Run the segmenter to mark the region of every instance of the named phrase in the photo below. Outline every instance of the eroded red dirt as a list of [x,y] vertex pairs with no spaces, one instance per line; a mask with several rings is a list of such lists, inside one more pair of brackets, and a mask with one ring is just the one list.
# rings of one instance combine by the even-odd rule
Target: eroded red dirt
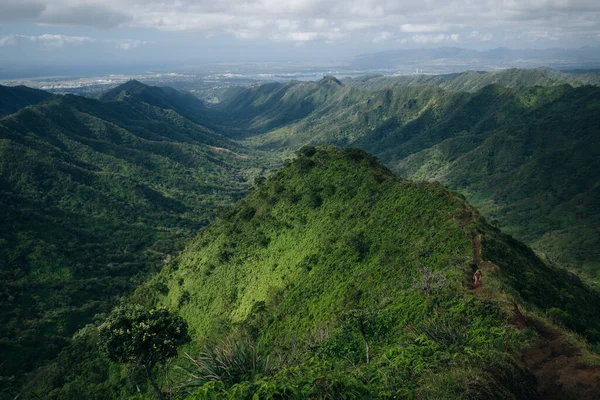
[[[516,303],[513,303],[511,315],[511,323],[520,329],[529,327],[537,331],[539,336],[536,342],[529,348],[521,352],[521,362],[534,373],[538,380],[538,391],[542,399],[551,400],[600,400],[600,365],[589,365],[584,362],[580,351],[576,346],[571,345],[557,329],[548,327],[527,319],[520,311]],[[481,234],[473,234],[472,238],[474,255],[474,262],[482,272],[482,279],[480,285],[472,290],[473,294],[480,295],[485,293],[485,279],[486,271],[499,270],[498,266],[482,259]]]
[[524,364],[533,371],[538,380],[538,391],[543,399],[554,400],[596,400],[600,399],[600,366],[585,364],[578,349],[566,341],[559,331],[538,325],[532,326],[540,335],[536,343],[530,348],[522,351],[521,357]]

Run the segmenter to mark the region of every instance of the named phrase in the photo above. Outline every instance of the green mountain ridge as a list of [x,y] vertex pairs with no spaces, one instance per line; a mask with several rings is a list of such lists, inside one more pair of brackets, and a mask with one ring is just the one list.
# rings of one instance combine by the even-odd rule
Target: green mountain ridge
[[[59,96],[23,103],[17,112],[0,119],[0,303],[1,397],[76,399],[148,397],[151,393],[132,365],[125,370],[98,352],[96,326],[115,304],[165,305],[188,320],[193,338],[167,370],[154,370],[160,381],[170,380],[180,398],[360,398],[371,397],[432,398],[593,398],[600,376],[596,351],[600,332],[594,276],[600,268],[598,142],[599,88],[571,81],[555,71],[517,71],[398,80],[367,78],[267,84],[231,92],[226,101],[210,108],[187,93],[131,81],[105,94],[100,101],[74,96]],[[211,380],[191,378],[200,359],[238,351],[256,356],[263,369],[230,378]],[[304,147],[297,158],[264,179],[256,179],[252,193],[233,208],[227,208],[247,193],[250,181],[309,143],[361,148],[375,154],[383,164],[360,150]],[[483,287],[473,290],[470,279],[477,266],[484,272]],[[543,261],[524,245],[499,231],[498,227],[533,246]],[[553,263],[583,271],[584,282]],[[461,198],[463,194],[494,226]]]
[[600,85],[600,75],[593,73],[583,73],[579,74],[565,73],[548,68],[520,69],[511,68],[495,72],[482,72],[472,71],[443,75],[391,76],[369,76],[345,79],[344,84],[372,90],[377,90],[397,86],[412,86],[435,85],[447,90],[475,92],[491,84],[496,84],[513,88],[539,86],[556,86],[567,83],[573,86],[592,85]]
[[12,114],[22,108],[30,105],[37,104],[53,96],[52,94],[44,91],[34,89],[24,86],[9,87],[0,85],[0,118],[6,115]]
[[127,95],[118,101],[105,102],[69,95],[55,97],[39,105],[25,108],[0,120],[0,266],[0,301],[3,310],[0,322],[2,358],[0,375],[22,374],[56,355],[74,333],[100,312],[107,312],[118,298],[138,286],[151,271],[155,271],[198,229],[208,224],[218,207],[227,205],[244,194],[254,163],[229,140],[205,127],[195,124],[171,110],[164,110]]
[[[600,265],[600,239],[596,232],[599,216],[594,207],[595,187],[600,180],[597,168],[599,149],[597,116],[600,111],[600,89],[596,86],[575,87],[564,85],[512,88],[494,84],[472,93],[447,91],[437,86],[392,87],[380,90],[358,88],[346,82],[345,86],[331,85],[322,88],[316,83],[271,84],[268,89],[250,87],[217,109],[225,115],[245,115],[243,120],[234,123],[249,123],[245,138],[247,145],[266,150],[290,152],[307,144],[330,144],[359,147],[375,155],[385,164],[404,177],[439,181],[463,193],[490,218],[499,221],[518,237],[565,264],[573,267],[584,268],[594,275]],[[557,244],[546,245],[542,239],[547,234],[559,239]],[[584,200],[585,211],[572,205]],[[288,121],[277,120],[274,115],[290,116]],[[560,245],[570,250],[566,255],[561,250]],[[299,111],[299,104],[310,105]],[[585,214],[583,221],[576,216]],[[520,74],[512,78],[518,82]]]
[[[538,360],[541,364],[529,370],[527,351],[552,332],[570,344],[566,364],[578,363],[582,375],[599,373],[598,363],[591,358],[583,359],[587,346],[561,332],[544,317],[555,315],[561,323],[593,340],[600,338],[600,316],[595,305],[600,299],[600,294],[583,284],[576,276],[541,261],[530,249],[486,223],[474,208],[437,183],[416,183],[396,177],[371,156],[357,149],[308,148],[199,234],[179,256],[138,289],[128,303],[168,306],[188,321],[193,342],[180,351],[202,360],[222,351],[234,359],[228,373],[219,378],[202,378],[203,370],[196,371],[184,354],[170,364],[172,386],[181,388],[177,395],[187,399],[254,398],[440,398],[539,399],[542,393],[553,393],[555,399],[575,396],[592,399],[597,386],[571,374],[569,383],[561,386],[555,382],[538,386],[535,379],[563,376],[562,368],[554,368],[550,374],[542,368],[552,357]],[[74,373],[66,362],[43,369],[34,392],[49,398],[98,398],[96,393],[110,393],[110,398],[123,398],[134,394],[136,389],[108,364],[84,359],[77,369],[81,383],[50,389],[47,382]],[[261,359],[268,357],[270,367],[257,367],[255,372],[242,372],[244,356],[235,351],[249,341]],[[474,290],[469,279],[477,267],[483,271],[483,285]],[[89,328],[78,340],[84,350],[94,341],[94,328]]]
[[184,92],[168,87],[149,86],[135,80],[132,80],[121,85],[102,94],[99,99],[105,102],[120,100],[129,95],[134,97],[143,102],[165,110],[171,109],[186,118],[196,123],[203,124],[207,124],[208,114],[206,108],[201,100],[189,93]]

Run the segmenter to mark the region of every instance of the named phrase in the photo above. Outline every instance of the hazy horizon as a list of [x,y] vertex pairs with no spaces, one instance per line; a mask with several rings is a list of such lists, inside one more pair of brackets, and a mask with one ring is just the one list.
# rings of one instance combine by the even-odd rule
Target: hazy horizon
[[190,0],[167,1],[149,0],[0,0],[0,71],[16,71],[24,75],[60,75],[137,72],[147,69],[229,62],[291,62],[341,64],[350,62],[357,55],[389,50],[446,47],[457,47],[481,51],[502,47],[514,49],[578,48],[585,46],[597,46],[600,42],[600,3],[586,0],[543,0],[488,2],[475,4],[466,0],[446,2],[431,0],[416,4],[404,1],[372,0],[364,1],[332,1],[298,0],[284,2],[265,0],[211,2]]

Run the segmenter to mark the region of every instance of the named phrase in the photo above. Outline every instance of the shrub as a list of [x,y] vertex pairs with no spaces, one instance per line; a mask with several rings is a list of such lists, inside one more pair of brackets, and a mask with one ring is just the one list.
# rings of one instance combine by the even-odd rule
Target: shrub
[[230,386],[245,381],[251,381],[260,375],[268,375],[271,371],[268,352],[263,348],[253,342],[250,338],[244,337],[235,339],[230,337],[212,348],[207,348],[199,356],[195,358],[186,353],[186,356],[193,366],[193,371],[188,371],[189,377],[183,384],[185,390],[195,389],[211,381],[221,381]]
[[468,345],[469,341],[468,331],[466,327],[454,321],[443,318],[437,318],[435,319],[427,320],[422,322],[412,329],[413,333],[417,334],[423,334],[429,339],[447,347],[453,346],[462,347]]

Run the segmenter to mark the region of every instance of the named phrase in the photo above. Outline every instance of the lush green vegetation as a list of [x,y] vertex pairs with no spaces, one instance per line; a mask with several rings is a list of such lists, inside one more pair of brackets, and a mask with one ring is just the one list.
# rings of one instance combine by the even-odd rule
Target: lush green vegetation
[[494,84],[512,88],[520,88],[538,86],[558,86],[566,83],[573,86],[600,85],[600,74],[594,73],[565,73],[547,68],[538,68],[536,69],[507,69],[496,72],[483,72],[469,71],[460,73],[441,75],[396,76],[392,77],[380,76],[368,76],[344,80],[345,84],[372,90],[379,90],[397,86],[413,86],[434,85],[450,91],[460,91],[475,92],[482,89],[486,86]]
[[[273,83],[231,92],[226,101],[210,109],[191,96],[173,89],[151,87],[132,81],[94,100],[73,96],[49,96],[18,87],[0,92],[5,113],[17,112],[0,119],[0,384],[6,398],[95,399],[153,397],[152,378],[168,396],[178,398],[361,398],[368,397],[425,398],[537,398],[534,375],[518,359],[519,351],[543,339],[547,329],[556,329],[571,340],[582,365],[593,361],[586,343],[600,340],[599,294],[556,263],[595,275],[600,270],[599,145],[600,90],[549,70],[513,71],[490,74],[469,73],[442,77],[338,79],[329,76],[318,82]],[[138,368],[132,360],[123,367],[100,350],[107,342],[106,321],[124,321],[131,316],[143,308],[166,307],[188,321],[191,340],[173,361],[175,345],[161,353],[160,367]],[[360,147],[377,155],[384,165],[360,150],[304,147],[298,157],[266,180],[261,174],[308,143]],[[484,288],[472,291],[469,279],[477,266],[484,270]],[[498,231],[497,226],[534,246],[543,261],[524,245]],[[527,316],[526,328],[513,320],[515,308]],[[462,195],[481,210],[493,227],[462,199]],[[251,181],[255,186],[250,196],[231,207],[246,194]],[[423,184],[395,177],[392,171],[404,178],[431,181]],[[463,194],[453,194],[438,181]],[[150,319],[141,311],[134,319]]]
[[113,362],[128,364],[130,368],[140,368],[144,371],[158,399],[166,399],[155,380],[153,369],[158,364],[163,364],[176,355],[178,347],[190,341],[187,324],[182,318],[170,312],[164,307],[147,310],[139,306],[125,306],[116,308],[99,328],[99,343],[106,356]]
[[52,96],[50,93],[44,91],[38,90],[23,86],[12,87],[2,86],[0,84],[0,117],[13,113],[24,107],[42,102]]
[[163,109],[172,110],[190,120],[198,123],[204,125],[208,122],[209,116],[204,104],[201,100],[189,93],[184,92],[168,87],[162,87],[148,86],[134,80],[128,82],[104,93],[99,97],[103,102],[116,101],[128,96],[134,96],[138,100],[153,106]]
[[49,359],[54,358],[75,332],[89,322],[95,314],[110,311],[117,298],[131,291],[140,284],[151,271],[156,271],[177,252],[194,233],[209,222],[218,208],[228,205],[245,194],[248,182],[268,163],[256,161],[254,152],[239,154],[237,146],[211,130],[193,123],[174,112],[149,105],[130,95],[124,95],[119,101],[105,102],[74,96],[55,97],[39,105],[26,108],[0,120],[0,303],[3,311],[0,315],[0,376],[17,378]]
[[[574,87],[558,83],[537,71],[512,70],[491,74],[464,73],[446,82],[467,81],[452,87],[469,86],[475,88],[488,81],[511,82],[515,88],[491,85],[473,93],[448,91],[434,85],[412,86],[427,78],[430,85],[437,79],[445,82],[446,77],[422,77],[407,86],[387,87],[378,91],[380,84],[391,84],[388,80],[404,80],[409,78],[375,78],[355,79],[342,85],[329,81],[264,85],[241,92],[219,106],[218,111],[231,116],[229,124],[249,127],[243,132],[227,131],[235,135],[244,134],[248,145],[264,149],[288,152],[307,144],[331,144],[360,147],[376,155],[397,174],[414,179],[438,181],[462,193],[491,220],[496,220],[510,233],[567,266],[586,270],[594,277],[600,270],[600,237],[596,228],[600,225],[597,191],[600,180],[600,147],[598,117],[600,113],[600,89],[595,86]],[[527,87],[531,75],[547,78],[548,86]],[[478,79],[469,81],[471,74]],[[531,84],[540,83],[532,78]]]
[[[175,397],[192,399],[249,398],[444,398],[537,399],[535,377],[513,356],[537,338],[534,328],[519,329],[511,322],[513,301],[528,315],[549,313],[569,328],[593,340],[600,340],[600,313],[596,307],[600,294],[587,287],[575,276],[542,262],[530,249],[487,224],[474,208],[437,183],[417,183],[397,178],[371,156],[359,150],[306,147],[299,157],[265,181],[259,180],[253,192],[235,207],[223,211],[217,221],[204,231],[173,261],[136,291],[126,302],[148,306],[163,305],[181,315],[189,324],[192,342],[161,376]],[[56,364],[40,372],[34,392],[55,399],[98,398],[95,393],[105,387],[105,398],[134,396],[137,386],[116,379],[115,367],[98,358],[95,362],[84,360],[76,367]],[[93,343],[97,330],[90,326],[60,357],[65,357],[77,346]],[[484,270],[483,288],[474,291],[469,281],[475,267]],[[56,386],[56,376],[77,375],[80,381]]]

